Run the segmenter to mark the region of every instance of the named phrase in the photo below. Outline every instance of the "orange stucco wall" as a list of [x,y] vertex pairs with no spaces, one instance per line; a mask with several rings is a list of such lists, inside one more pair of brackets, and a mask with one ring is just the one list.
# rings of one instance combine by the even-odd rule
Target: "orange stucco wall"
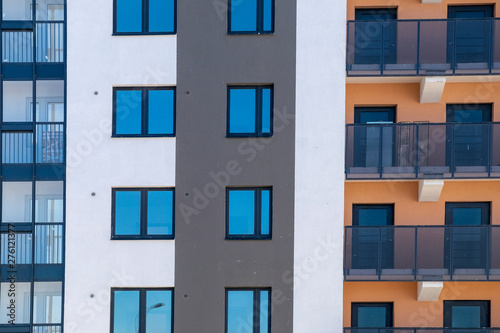
[[422,4],[421,0],[347,0],[347,19],[353,21],[354,17],[355,8],[393,7],[398,7],[398,19],[440,19],[447,18],[447,9],[448,5],[488,5],[495,4],[496,17],[500,17],[500,1],[494,1],[488,0],[484,1],[466,0],[442,0],[442,3],[438,4]]
[[491,300],[491,327],[500,327],[500,316],[494,314],[500,313],[500,282],[445,282],[439,300],[434,302],[417,301],[417,282],[344,282],[344,313],[343,315],[344,327],[351,327],[351,302],[394,302],[394,327],[443,327],[443,300]]
[[345,225],[352,225],[352,204],[373,204],[394,203],[394,217],[395,225],[444,225],[445,207],[445,202],[491,202],[491,224],[500,224],[500,182],[496,181],[446,181],[438,202],[418,202],[418,182],[378,181],[374,182],[345,182]]
[[401,83],[397,84],[348,84],[346,88],[346,123],[354,123],[354,107],[359,106],[396,106],[396,122],[407,121],[413,122],[418,121],[441,122],[446,122],[446,104],[464,104],[493,103],[493,121],[500,121],[500,83],[447,83],[440,103],[420,104],[420,84]]

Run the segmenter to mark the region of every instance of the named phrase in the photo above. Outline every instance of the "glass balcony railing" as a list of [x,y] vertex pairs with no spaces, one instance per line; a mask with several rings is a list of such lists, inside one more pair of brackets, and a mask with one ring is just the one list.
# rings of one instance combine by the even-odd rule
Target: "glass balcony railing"
[[500,19],[441,19],[437,20],[397,20],[375,21],[349,21],[347,33],[347,76],[406,76],[485,75],[500,74],[500,44],[495,42],[495,36],[500,36]]
[[346,163],[345,170],[347,179],[415,179],[436,178],[440,179],[455,178],[500,178],[500,123],[413,123],[409,124],[350,124],[346,126]]
[[441,328],[437,327],[427,328],[421,327],[417,328],[411,327],[402,327],[380,328],[356,328],[346,327],[344,329],[344,333],[500,333],[500,328]]
[[463,280],[469,281],[484,280],[500,280],[500,226],[485,225],[477,226],[345,226],[344,276],[345,280],[372,281],[440,281]]

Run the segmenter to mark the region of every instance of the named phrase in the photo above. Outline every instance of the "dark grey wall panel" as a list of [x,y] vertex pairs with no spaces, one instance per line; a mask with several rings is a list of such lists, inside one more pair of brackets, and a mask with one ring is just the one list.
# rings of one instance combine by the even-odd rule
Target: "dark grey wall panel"
[[[225,310],[225,287],[273,287],[272,333],[292,333],[293,311],[293,286],[290,280],[293,270],[294,187],[295,38],[296,4],[294,0],[276,0],[275,35],[227,36],[227,14],[221,9],[227,2],[220,0],[178,1],[177,108],[176,205],[175,319],[175,333],[195,332],[218,333],[224,332]],[[273,186],[273,239],[264,241],[225,241],[225,184],[232,186]],[[274,102],[275,112],[274,137],[267,139],[226,138],[226,120],[227,84],[274,84]]]

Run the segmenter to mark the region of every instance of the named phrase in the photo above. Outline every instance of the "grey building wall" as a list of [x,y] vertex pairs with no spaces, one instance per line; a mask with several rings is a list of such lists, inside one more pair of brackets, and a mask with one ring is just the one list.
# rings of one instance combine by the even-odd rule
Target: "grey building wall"
[[[273,287],[272,333],[292,332],[293,307],[292,300],[294,209],[295,76],[296,0],[275,0],[275,35],[227,35],[227,0],[191,0],[178,2],[177,51],[176,210],[175,288],[175,332],[194,332],[219,333],[224,331],[225,317],[225,287]],[[273,240],[249,241],[225,240],[225,186],[273,186]],[[266,139],[226,138],[227,84],[274,84],[274,137]]]

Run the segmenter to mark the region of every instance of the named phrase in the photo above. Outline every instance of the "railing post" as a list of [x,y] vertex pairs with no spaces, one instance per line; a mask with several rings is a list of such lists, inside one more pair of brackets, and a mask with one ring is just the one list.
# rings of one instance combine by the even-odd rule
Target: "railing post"
[[490,245],[491,243],[490,239],[491,235],[491,226],[487,225],[489,226],[485,226],[486,232],[486,256],[485,260],[486,260],[485,264],[485,268],[486,280],[489,280],[490,276],[490,272],[489,274],[490,269],[491,251]]
[[[346,125],[345,136],[345,157],[344,166],[345,170],[346,178],[348,178],[348,147],[349,147],[348,143],[349,125]],[[354,150],[353,148],[353,152],[354,154]],[[354,161],[354,157],[353,155],[353,159]],[[353,136],[354,138],[354,135]]]
[[453,43],[452,62],[452,74],[455,75],[456,67],[456,37],[457,23],[457,19],[454,19],[453,39]]
[[[452,130],[451,131],[451,145],[450,143],[451,155],[450,168],[451,178],[456,178],[454,177],[455,175],[455,127],[456,125],[457,124],[453,123],[449,125],[447,124],[444,126],[451,126]],[[459,126],[465,124],[458,124]]]
[[487,126],[487,145],[488,143],[487,152],[487,168],[488,178],[491,178],[491,173],[492,157],[493,153],[492,146],[493,140],[492,142],[492,138],[493,128],[492,130],[493,124],[489,123],[485,126]]
[[421,26],[420,28],[421,22],[419,19],[417,22],[417,56],[416,71],[416,75],[419,76],[420,72],[420,32]]
[[415,124],[414,127],[416,132],[415,137],[415,155],[416,153],[415,160],[415,178],[418,179],[419,171],[419,124]]
[[383,227],[380,226],[376,228],[379,230],[379,235],[378,254],[378,263],[377,261],[378,267],[378,278],[379,282],[381,279],[382,261],[382,232],[381,232]]
[[382,21],[377,21],[380,22],[382,30],[381,43],[381,50],[380,67],[380,72],[382,77],[384,73],[384,22]]
[[377,125],[379,129],[379,160],[378,164],[379,168],[379,175],[380,179],[382,179],[383,171],[382,159],[383,157],[383,139],[382,141],[383,133],[383,125]]
[[[347,270],[347,234],[348,226],[344,227],[344,245],[343,266],[343,270],[344,280],[346,280]],[[351,232],[351,245],[352,243],[352,230]],[[352,249],[351,251],[351,262],[352,260]],[[352,245],[351,246],[352,248]]]
[[[349,55],[351,50],[349,49],[351,48],[350,43],[350,37],[349,33],[350,27],[350,22],[348,22],[347,25],[346,33],[347,33],[346,39],[347,43],[346,48],[346,73],[348,77],[349,75]],[[354,44],[354,49],[353,54],[355,51],[356,46]],[[356,43],[356,40],[354,40],[354,43]]]
[[445,228],[449,228],[451,231],[450,233],[449,231],[450,237],[450,246],[449,250],[450,256],[449,254],[450,261],[449,259],[450,273],[450,281],[453,281],[454,266],[453,263],[454,251],[453,253],[454,245],[454,227],[452,226],[445,226]]
[[489,72],[490,76],[492,74],[493,62],[493,48],[494,38],[493,40],[494,32],[494,24],[495,22],[492,18],[485,22],[490,22],[490,34],[488,42],[489,50],[489,60],[488,64],[489,68]]
[[416,282],[417,278],[417,269],[418,257],[417,259],[418,249],[417,245],[418,243],[418,231],[419,227],[417,226],[415,226],[415,233],[414,255],[414,279]]

